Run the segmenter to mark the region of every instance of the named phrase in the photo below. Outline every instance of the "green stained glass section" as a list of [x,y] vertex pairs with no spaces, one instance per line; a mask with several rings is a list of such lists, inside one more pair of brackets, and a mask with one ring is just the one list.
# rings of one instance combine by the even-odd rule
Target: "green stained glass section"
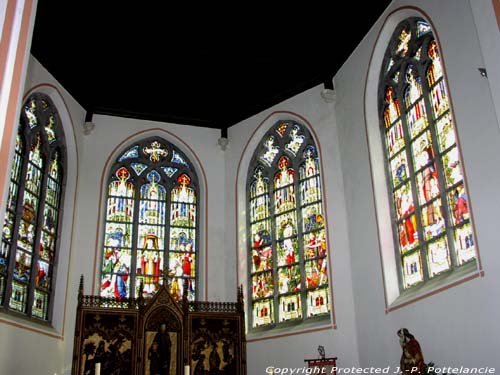
[[452,118],[449,112],[438,120],[436,125],[438,137],[439,147],[440,151],[442,152],[452,146],[456,143],[456,139],[454,127]]
[[[10,298],[9,302],[9,306],[12,310],[23,313],[26,313],[28,294],[28,285],[24,283],[19,282],[13,279],[12,284],[12,289]],[[17,261],[16,264],[17,267]]]
[[407,158],[405,152],[401,152],[395,157],[390,161],[392,181],[393,188],[396,188],[407,180],[409,176],[408,167],[408,163]]

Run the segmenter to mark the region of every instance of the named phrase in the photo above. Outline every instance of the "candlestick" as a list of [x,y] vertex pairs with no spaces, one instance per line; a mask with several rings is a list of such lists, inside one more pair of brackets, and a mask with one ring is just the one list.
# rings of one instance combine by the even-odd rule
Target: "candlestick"
[[96,363],[95,366],[95,375],[100,375],[101,371],[100,372],[101,368],[101,363]]
[[190,375],[190,367],[189,365],[185,365],[184,368],[184,375]]

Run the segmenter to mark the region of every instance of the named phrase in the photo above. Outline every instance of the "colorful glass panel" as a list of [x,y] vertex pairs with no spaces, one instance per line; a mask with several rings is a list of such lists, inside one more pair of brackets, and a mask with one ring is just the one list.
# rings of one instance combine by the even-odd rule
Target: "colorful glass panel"
[[422,281],[423,281],[423,275],[421,255],[419,252],[417,252],[410,255],[404,256],[402,260],[403,262],[403,266],[404,284],[405,288],[410,287]]
[[179,164],[187,168],[188,169],[190,168],[188,163],[185,160],[179,153],[174,150],[172,152],[172,157],[171,162],[177,164]]
[[436,125],[438,137],[439,149],[442,153],[444,151],[456,143],[455,132],[453,122],[449,112],[438,120]]
[[402,57],[406,56],[407,53],[409,48],[409,43],[411,39],[412,34],[410,30],[406,29],[403,28],[400,33],[399,37],[399,41],[397,45],[396,51],[395,51],[397,56],[398,55]]
[[[418,18],[410,18],[401,22],[394,33],[382,66],[391,66],[380,71],[384,105],[381,109],[381,128],[385,145],[390,190],[396,220],[394,224],[396,247],[401,266],[401,288],[407,289],[443,273],[447,273],[476,258],[469,204],[465,188],[464,173],[445,79],[438,46],[429,24]],[[393,80],[398,74],[403,79]]]
[[328,288],[320,288],[315,290],[309,291],[307,293],[307,316],[312,317],[320,315],[324,315],[330,311],[330,301],[328,292]]
[[121,162],[128,159],[133,159],[138,158],[139,154],[138,153],[138,147],[140,146],[134,146],[126,151],[118,158],[118,162]]
[[131,163],[130,165],[137,175],[140,176],[143,171],[147,169],[147,165],[142,163]]
[[451,264],[448,246],[446,242],[446,238],[440,238],[439,240],[432,242],[428,245],[428,250],[427,257],[429,264],[429,277],[432,277],[440,273],[449,269]]
[[294,125],[290,132],[289,137],[291,139],[290,142],[285,145],[285,150],[289,152],[294,156],[296,156],[300,148],[303,143],[305,138],[304,135],[299,134],[300,130],[300,128],[298,125]]
[[274,323],[274,313],[273,309],[274,303],[270,298],[265,300],[259,301],[253,303],[252,315],[254,327],[264,326],[269,325]]
[[55,130],[56,124],[54,115],[50,115],[46,125],[45,126],[45,130],[47,138],[50,143],[54,142],[56,139],[56,134]]
[[169,178],[173,177],[173,176],[178,170],[178,168],[170,167],[161,167],[161,168],[164,172]]
[[279,322],[301,319],[302,317],[302,310],[300,296],[301,295],[295,294],[294,295],[284,296],[280,297],[278,305],[280,306],[279,315]]
[[279,147],[275,146],[275,137],[271,136],[269,136],[265,142],[264,145],[265,150],[260,157],[260,160],[264,162],[267,166],[271,166],[276,156],[279,152],[280,151]]
[[399,121],[389,128],[386,134],[386,140],[387,148],[390,157],[394,156],[398,152],[405,146],[405,142],[403,130],[403,126],[401,120]]
[[303,320],[329,314],[331,306],[329,300],[327,247],[321,185],[320,166],[318,152],[307,129],[294,121],[280,121],[275,124],[262,139],[256,150],[249,171],[249,178],[247,187],[249,222],[249,279],[252,311],[251,316],[253,328],[270,328],[281,323]]
[[148,156],[150,161],[154,163],[160,162],[159,161],[163,158],[164,158],[168,155],[168,151],[167,150],[161,143],[157,141],[153,141],[147,146],[143,148],[143,153]]
[[[10,175],[10,184],[8,192],[0,255],[0,303],[6,308],[43,321],[49,321],[53,274],[55,266],[58,222],[60,214],[60,199],[62,192],[64,169],[60,158],[64,150],[64,136],[55,111],[49,99],[37,93],[31,96],[23,106]],[[7,275],[11,275],[11,280],[7,286]],[[12,255],[15,259],[9,260]],[[8,290],[8,295],[3,294]]]
[[[120,298],[141,296],[152,297],[166,280],[170,291],[176,299],[182,299],[186,287],[189,301],[194,301],[196,297],[196,253],[198,210],[196,179],[194,172],[185,173],[192,169],[185,156],[162,139],[147,139],[131,147],[117,159],[115,172],[111,174],[108,189],[103,259],[101,274],[101,295]],[[174,176],[178,176],[175,181],[168,180]]]

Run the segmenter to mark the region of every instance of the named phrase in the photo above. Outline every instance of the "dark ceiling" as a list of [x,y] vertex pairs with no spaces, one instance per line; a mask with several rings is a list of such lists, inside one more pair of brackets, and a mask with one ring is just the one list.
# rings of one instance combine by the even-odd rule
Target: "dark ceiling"
[[286,99],[322,83],[331,84],[332,78],[367,33],[389,4],[390,0],[362,2],[342,2],[341,11],[328,9],[334,4],[318,6],[313,11],[302,5],[292,18],[281,11],[273,13],[249,11],[249,4],[241,3],[240,8],[198,9],[196,4],[189,4],[183,12],[146,1],[134,2],[92,1],[67,1],[39,0],[31,49],[33,55],[89,113],[104,114],[225,129]]

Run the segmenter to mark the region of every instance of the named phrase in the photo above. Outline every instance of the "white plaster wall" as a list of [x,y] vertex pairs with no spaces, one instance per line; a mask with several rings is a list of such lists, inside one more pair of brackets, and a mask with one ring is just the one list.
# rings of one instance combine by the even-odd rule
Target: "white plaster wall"
[[[371,171],[365,126],[378,127],[376,100],[376,86],[381,62],[365,88],[365,83],[370,61],[375,65],[380,56],[372,56],[377,36],[383,25],[383,16],[334,79],[337,92],[336,111],[340,149],[345,186],[353,280],[360,366],[398,366],[401,351],[396,334],[397,328],[406,327],[420,340],[426,361],[433,361],[440,366],[500,366],[500,360],[498,356],[500,327],[498,320],[500,304],[498,294],[500,260],[497,243],[500,175],[498,167],[500,160],[498,150],[500,142],[499,126],[493,102],[498,103],[499,93],[478,73],[477,67],[485,67],[489,70],[498,69],[498,60],[492,56],[493,51],[497,51],[500,41],[498,30],[490,35],[481,35],[481,41],[493,47],[485,61],[479,45],[476,24],[482,24],[481,31],[493,30],[492,8],[490,0],[471,1],[461,0],[439,1],[394,1],[386,15],[392,13],[386,24],[394,26],[401,16],[397,8],[409,5],[413,7],[400,11],[407,15],[415,15],[420,7],[423,17],[429,17],[439,40],[446,70],[458,133],[468,181],[469,194],[480,254],[485,276],[462,284],[389,313],[385,314],[383,279],[380,261],[380,248],[377,230]],[[375,180],[381,172],[380,165],[374,162],[373,171]]]
[[272,366],[280,368],[303,368],[305,358],[316,358],[318,345],[323,345],[330,356],[339,356],[344,364],[357,365],[358,361],[353,300],[351,281],[349,246],[347,233],[342,174],[340,163],[339,146],[336,141],[337,137],[337,127],[332,104],[325,103],[320,95],[321,87],[316,87],[277,105],[230,128],[228,133],[229,141],[227,160],[227,180],[229,201],[236,201],[238,205],[228,212],[228,236],[226,240],[228,251],[237,251],[238,263],[234,265],[238,272],[238,283],[244,285],[245,302],[248,306],[246,275],[247,271],[247,253],[245,207],[246,198],[245,191],[246,174],[253,151],[268,129],[279,119],[294,119],[309,127],[319,149],[322,162],[328,236],[328,241],[330,248],[330,279],[333,286],[335,320],[337,327],[328,326],[321,331],[304,333],[296,332],[285,332],[286,337],[271,334],[264,336],[248,336],[247,352],[248,374],[264,374],[267,367]]
[[[82,257],[78,262],[93,263],[98,244],[101,243],[105,186],[108,170],[118,155],[132,146],[134,141],[155,135],[162,137],[181,149],[195,166],[200,186],[200,264],[200,298],[221,301],[236,298],[236,289],[228,288],[226,281],[227,270],[220,266],[224,258],[224,231],[225,187],[223,182],[225,177],[224,152],[218,147],[217,142],[220,132],[216,129],[210,129],[191,126],[170,124],[100,115],[94,115],[95,130],[89,135],[84,137],[82,151],[82,169],[85,173],[85,177],[81,179],[81,188],[78,204],[79,209],[77,242],[76,246],[82,249]],[[90,272],[84,275],[86,282],[86,293],[98,293],[98,289],[91,290],[93,265],[85,268]],[[102,193],[101,208],[99,206],[99,198]],[[205,279],[209,275],[208,285]],[[95,274],[96,282],[99,275]]]

